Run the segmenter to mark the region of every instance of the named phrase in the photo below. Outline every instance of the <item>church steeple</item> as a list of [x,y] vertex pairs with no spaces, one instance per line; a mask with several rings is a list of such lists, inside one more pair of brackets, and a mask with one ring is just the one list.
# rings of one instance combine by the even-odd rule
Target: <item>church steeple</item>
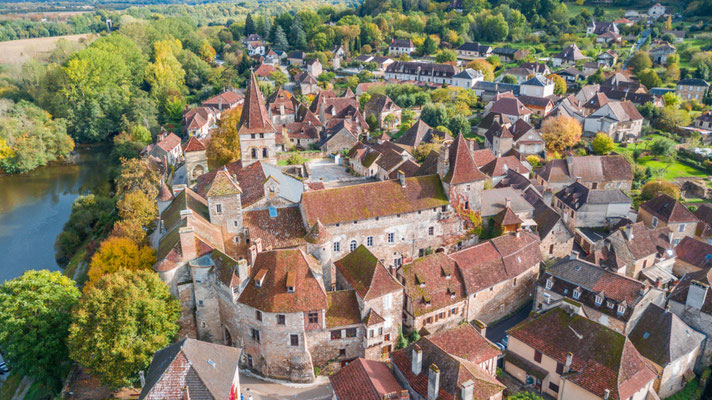
[[275,132],[275,129],[271,123],[265,104],[263,96],[259,88],[257,80],[253,71],[251,72],[240,121],[240,127],[238,132],[240,135],[245,134]]

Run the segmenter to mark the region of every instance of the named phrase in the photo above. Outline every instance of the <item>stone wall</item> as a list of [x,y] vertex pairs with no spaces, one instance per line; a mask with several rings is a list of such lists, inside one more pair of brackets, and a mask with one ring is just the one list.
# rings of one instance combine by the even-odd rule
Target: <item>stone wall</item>
[[[427,329],[431,333],[455,327],[466,318],[467,302],[463,298],[463,301],[442,308],[436,309],[428,313],[415,316],[412,312],[406,313],[407,317],[405,323],[406,327],[408,331],[419,330],[423,328]],[[456,313],[451,312],[456,309]]]
[[219,309],[218,293],[215,286],[215,274],[210,273],[210,268],[193,267],[191,270],[193,278],[193,285],[195,301],[195,315],[197,331],[199,340],[216,343],[222,343],[224,341]]
[[559,220],[551,231],[543,238],[541,238],[540,249],[542,255],[544,259],[551,259],[549,258],[559,259],[570,255],[573,247],[574,240],[574,236],[564,224],[562,220]]
[[710,358],[712,355],[712,343],[710,339],[712,336],[712,315],[704,313],[697,309],[691,307],[687,307],[684,303],[680,303],[675,301],[669,301],[668,305],[671,311],[682,319],[686,324],[707,336],[707,340],[703,343],[703,349],[697,365],[695,371],[700,373],[703,368],[710,365]]
[[503,318],[513,313],[518,310],[534,297],[535,289],[535,283],[539,274],[539,264],[535,264],[524,272],[516,277],[499,283],[491,287],[469,295],[467,317],[468,321],[476,319],[488,324]]

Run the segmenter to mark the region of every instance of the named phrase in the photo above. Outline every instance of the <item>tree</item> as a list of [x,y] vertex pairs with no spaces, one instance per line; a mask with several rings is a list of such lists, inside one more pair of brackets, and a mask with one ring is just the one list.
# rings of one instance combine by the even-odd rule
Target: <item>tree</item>
[[287,50],[289,46],[287,38],[281,26],[277,25],[275,29],[274,38],[274,45],[275,49],[281,50],[283,51]]
[[517,78],[512,75],[508,74],[505,74],[502,78],[501,82],[511,84],[516,84],[518,83]]
[[117,203],[118,212],[121,219],[131,219],[135,220],[141,224],[141,226],[147,227],[155,220],[158,215],[158,212],[155,199],[150,198],[142,191],[138,190],[134,190],[124,194],[124,195]]
[[665,75],[665,80],[668,82],[677,82],[680,78],[680,69],[677,63],[669,63],[666,68]]
[[212,136],[206,152],[210,169],[214,169],[231,163],[240,159],[240,147],[238,131],[238,126],[242,110],[242,107],[237,107],[224,113],[221,119],[218,123],[218,129]]
[[271,72],[269,76],[270,80],[272,80],[277,87],[282,87],[287,83],[289,82],[289,79],[286,74],[285,74],[279,70],[274,70],[276,71]]
[[437,53],[435,60],[438,63],[453,62],[457,60],[457,55],[454,50],[444,49]]
[[434,127],[441,126],[447,126],[449,121],[448,117],[447,108],[443,104],[439,103],[435,104],[431,103],[427,103],[423,108],[421,114],[421,119],[429,125]]
[[424,55],[428,55],[434,53],[437,49],[437,45],[434,40],[431,36],[427,36],[423,44],[423,53]]
[[500,13],[496,15],[490,15],[485,18],[482,29],[484,33],[485,39],[493,42],[502,41],[506,39],[509,33],[509,26],[506,20]]
[[581,124],[574,118],[564,115],[551,117],[544,120],[541,126],[542,137],[546,142],[547,149],[553,152],[560,152],[575,145],[580,142],[582,131]]
[[531,392],[521,392],[507,397],[507,400],[544,400],[542,397],[535,394]]
[[131,219],[123,219],[114,223],[110,236],[120,238],[126,238],[138,245],[142,245],[146,243],[146,233],[142,225],[139,221]]
[[116,180],[116,186],[118,194],[123,194],[135,190],[139,190],[146,194],[148,198],[155,199],[158,194],[159,175],[148,159],[133,158],[135,159],[121,159],[121,171],[120,175]]
[[641,200],[646,201],[652,199],[658,195],[658,193],[662,193],[667,195],[677,200],[680,198],[680,189],[678,186],[671,182],[660,180],[655,180],[646,183],[641,189]]
[[678,108],[673,106],[667,106],[661,109],[657,121],[657,126],[662,129],[668,130],[672,130],[678,127],[690,125],[691,118],[688,112],[683,109]]
[[485,81],[494,81],[494,69],[492,65],[485,60],[477,59],[467,64],[466,68],[470,68],[479,71],[483,73]]
[[609,136],[602,132],[598,132],[592,141],[592,149],[595,154],[602,155],[607,154],[615,149],[615,145],[613,139]]
[[650,68],[638,73],[638,78],[642,84],[649,88],[658,87],[662,85],[662,81],[658,75],[654,70]]
[[652,142],[650,146],[650,151],[655,155],[661,157],[668,157],[674,155],[676,143],[670,139],[663,137],[659,137]]
[[94,284],[100,279],[105,276],[121,270],[137,271],[140,270],[149,270],[156,261],[155,253],[149,246],[143,246],[139,247],[136,243],[127,238],[110,237],[103,241],[99,249],[92,257],[88,274],[89,279],[87,285]]
[[565,95],[567,91],[567,85],[565,79],[560,76],[556,74],[552,74],[547,77],[550,79],[554,82],[554,93],[557,95]]
[[123,270],[103,277],[87,289],[74,312],[67,342],[71,358],[97,375],[102,383],[114,389],[131,385],[136,386],[139,381],[138,373],[147,369],[152,359],[153,353],[171,343],[179,328],[176,322],[180,314],[180,304],[170,293],[168,286],[152,271],[134,271]]
[[637,74],[643,71],[652,67],[652,62],[647,52],[642,51],[638,51],[630,58],[628,65]]
[[4,282],[0,287],[0,345],[5,359],[20,376],[26,375],[45,385],[53,391],[57,391],[61,388],[68,355],[66,341],[72,309],[78,301],[80,294],[73,281],[58,272],[28,270],[20,277]]
[[245,36],[249,35],[253,33],[256,33],[256,26],[253,18],[251,13],[248,13],[246,17],[244,31]]
[[448,124],[449,129],[453,135],[457,135],[461,133],[464,135],[471,132],[470,124],[466,117],[460,114],[455,114],[450,120]]

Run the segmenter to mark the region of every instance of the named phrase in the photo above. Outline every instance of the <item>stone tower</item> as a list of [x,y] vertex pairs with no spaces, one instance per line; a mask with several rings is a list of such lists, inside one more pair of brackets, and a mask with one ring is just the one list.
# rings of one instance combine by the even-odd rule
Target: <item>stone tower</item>
[[210,184],[206,191],[206,197],[208,201],[210,219],[210,223],[223,227],[227,232],[235,234],[240,233],[243,227],[243,223],[241,203],[241,195],[242,191],[237,182],[229,173],[224,166],[222,169],[218,170],[213,180]]
[[196,181],[199,176],[208,172],[209,172],[205,145],[200,140],[193,136],[192,135],[186,144],[185,144],[183,149],[185,160],[186,171],[189,182],[192,183]]
[[266,161],[276,165],[276,130],[272,124],[256,79],[253,71],[250,77],[247,89],[238,130],[240,145],[242,166],[244,167],[258,161]]
[[335,275],[334,266],[332,258],[332,236],[321,222],[318,219],[306,236],[305,239],[307,246],[307,253],[313,256],[320,263],[325,286],[328,290],[335,282]]

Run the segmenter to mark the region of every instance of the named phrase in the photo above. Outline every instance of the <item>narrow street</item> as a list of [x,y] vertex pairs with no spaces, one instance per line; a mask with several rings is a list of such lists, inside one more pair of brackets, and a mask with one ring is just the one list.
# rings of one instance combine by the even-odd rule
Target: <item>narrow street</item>
[[243,396],[243,400],[248,400],[250,394],[254,400],[278,400],[282,399],[305,400],[325,400],[330,399],[332,394],[330,384],[328,378],[323,376],[318,377],[316,382],[312,384],[285,384],[274,381],[264,380],[253,375],[253,374],[240,371],[240,389]]

